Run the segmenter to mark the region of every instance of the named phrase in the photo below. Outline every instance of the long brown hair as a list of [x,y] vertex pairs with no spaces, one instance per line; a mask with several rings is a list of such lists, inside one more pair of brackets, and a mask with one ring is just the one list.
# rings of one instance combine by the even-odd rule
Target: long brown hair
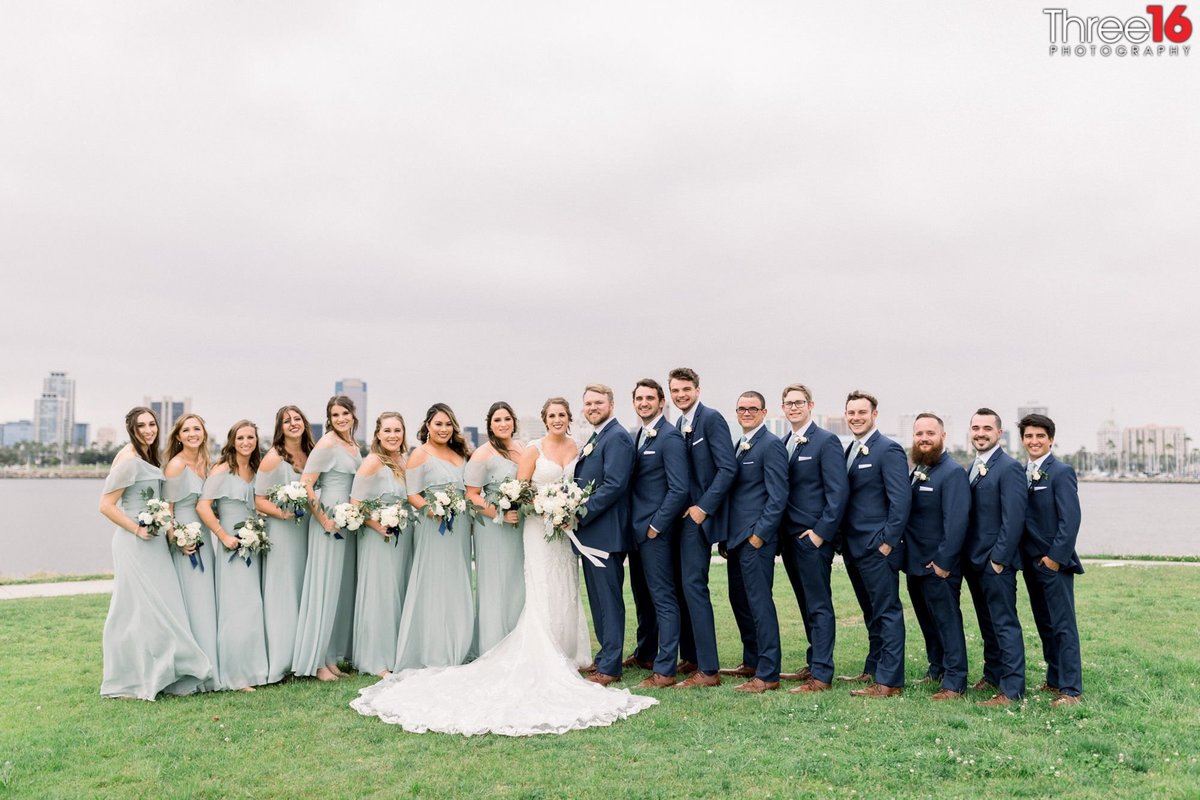
[[[357,447],[355,436],[359,423],[355,404],[352,399],[344,395],[335,395],[330,398],[326,407],[326,414],[325,431],[331,431],[345,442]],[[339,406],[349,411],[353,419],[349,440],[344,437],[334,429],[331,417],[331,411],[335,406]]]
[[515,439],[518,431],[517,417],[511,405],[504,401],[499,401],[492,404],[487,413],[486,420],[486,430],[488,439],[495,451],[508,460],[514,460],[512,452],[499,441],[492,429],[492,419],[495,413],[500,410],[506,410],[512,418],[513,424],[512,438]]
[[186,450],[181,440],[181,432],[184,425],[189,419],[195,419],[200,425],[203,431],[203,439],[199,447],[201,472],[199,477],[206,477],[211,464],[209,451],[210,447],[209,437],[205,421],[199,415],[189,413],[179,418],[175,423],[169,435],[166,456],[168,462],[177,455]]
[[226,441],[220,452],[218,463],[226,464],[233,474],[238,474],[236,443],[236,434],[241,428],[250,427],[254,430],[256,438],[256,446],[250,455],[248,466],[252,473],[257,473],[262,457],[262,451],[258,445],[260,441],[257,426],[251,421],[246,418],[235,423],[229,430]]
[[[131,444],[139,458],[156,467],[162,467],[160,448],[161,429],[157,416],[148,406],[136,406],[129,411],[125,417],[126,430]],[[151,415],[158,429],[155,439],[150,445],[146,445],[137,434],[136,425],[138,416],[146,412]]]
[[407,436],[407,426],[401,414],[393,411],[385,411],[378,416],[370,446],[370,452],[376,455],[384,465],[388,467],[397,478],[404,478],[404,465],[391,456],[382,446],[378,438],[382,427],[383,420],[391,418],[398,419],[404,432],[399,449],[399,455],[402,459],[408,453]]
[[300,438],[300,446],[302,451],[307,457],[315,447],[315,443],[312,434],[311,426],[305,414],[296,405],[285,405],[276,411],[273,438],[271,446],[286,462],[294,468],[297,466],[293,461],[285,446],[286,439],[283,428],[284,419],[288,413],[298,414],[304,423],[304,429]]
[[465,458],[469,457],[470,449],[465,440],[459,423],[454,413],[448,405],[438,402],[429,407],[417,435],[419,440],[423,443],[428,442],[429,424],[434,416],[440,412],[446,414],[453,426],[453,431],[447,446],[454,452]]

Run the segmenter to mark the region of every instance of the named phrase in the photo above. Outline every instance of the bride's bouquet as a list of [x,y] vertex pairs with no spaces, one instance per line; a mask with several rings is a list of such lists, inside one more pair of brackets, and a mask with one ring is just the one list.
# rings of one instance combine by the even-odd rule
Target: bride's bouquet
[[154,490],[147,486],[141,493],[142,499],[146,501],[145,509],[137,514],[136,521],[140,527],[145,528],[150,536],[157,536],[165,530],[169,529],[175,524],[170,508],[170,504],[154,497]]
[[505,513],[511,510],[520,510],[523,505],[527,505],[532,498],[532,488],[529,482],[512,478],[501,482],[485,487],[484,496],[485,500],[497,509],[496,514],[491,520],[496,524],[502,524]]
[[344,539],[340,532],[342,530],[354,532],[360,529],[366,520],[366,515],[360,505],[346,501],[325,509],[325,514],[333,520],[338,530],[333,533],[335,539]]
[[266,495],[266,499],[278,507],[281,511],[293,513],[297,520],[301,519],[308,510],[308,496],[305,487],[298,481],[293,481],[288,483],[277,485],[271,488]]
[[559,480],[541,485],[533,492],[532,501],[526,508],[542,518],[545,528],[545,540],[550,541],[561,538],[566,530],[573,528],[577,520],[585,516],[587,512],[586,502],[594,490],[594,482],[590,482],[586,487],[580,487],[573,479],[565,476]]
[[255,513],[242,522],[236,524],[234,528],[237,545],[229,559],[230,564],[237,558],[243,559],[248,567],[252,564],[252,555],[256,553],[266,553],[270,548],[270,542],[266,533],[266,522],[263,517]]
[[403,501],[385,505],[378,499],[362,501],[359,505],[361,512],[380,525],[385,530],[387,537],[392,537],[394,546],[398,546],[400,536],[412,517],[407,503]]
[[205,569],[199,551],[204,543],[201,522],[192,522],[185,525],[175,527],[173,533],[176,544],[182,551],[191,548],[196,549],[188,556],[193,569],[198,568],[202,573]]
[[439,522],[439,534],[444,535],[447,531],[451,531],[456,516],[467,513],[467,502],[463,493],[454,486],[447,485],[442,487],[432,487],[424,490],[421,494],[428,504],[427,508]]

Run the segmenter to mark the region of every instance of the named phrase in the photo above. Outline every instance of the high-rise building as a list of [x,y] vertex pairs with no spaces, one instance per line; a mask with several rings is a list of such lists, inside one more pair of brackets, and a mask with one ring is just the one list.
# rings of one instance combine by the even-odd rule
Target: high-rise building
[[86,448],[89,443],[89,433],[90,427],[88,423],[75,422],[73,430],[72,445],[78,448]]
[[34,426],[32,420],[18,420],[0,425],[0,446],[11,447],[21,443],[33,441]]
[[479,426],[464,426],[462,430],[464,437],[470,445],[471,449],[479,448],[481,441],[481,432]]
[[842,438],[851,436],[849,428],[845,421],[844,416],[831,414],[820,416],[815,418],[819,426]]
[[546,434],[547,430],[539,414],[538,415],[524,416],[518,419],[518,430],[517,437],[523,441],[529,441],[540,438]]
[[33,435],[36,442],[64,447],[71,443],[74,432],[75,382],[64,372],[52,371],[43,381],[42,394],[35,402],[33,425]]
[[1101,470],[1111,472],[1120,469],[1120,456],[1122,448],[1122,434],[1114,420],[1110,419],[1104,422],[1097,431],[1096,449],[1095,453],[1098,459],[1098,465]]
[[783,438],[791,435],[791,425],[786,418],[780,417],[774,417],[765,419],[764,424],[771,433],[780,438]]
[[334,394],[347,396],[355,405],[355,409],[359,424],[355,439],[365,444],[374,428],[373,421],[369,417],[367,404],[368,396],[368,387],[366,382],[357,378],[343,378],[335,382]]
[[109,449],[115,447],[117,438],[116,431],[113,427],[108,426],[104,426],[97,429],[96,436],[96,444],[99,449]]
[[170,396],[165,396],[160,400],[152,400],[149,396],[145,396],[143,404],[151,409],[157,417],[160,430],[160,439],[165,442],[172,428],[177,420],[191,412],[191,397],[186,397],[180,401],[176,401]]
[[1126,428],[1122,431],[1122,457],[1128,469],[1134,472],[1154,475],[1162,473],[1177,474],[1184,470],[1188,459],[1186,431],[1182,426],[1161,426],[1153,424]]
[[1025,405],[1017,407],[1017,415],[1013,427],[1016,428],[1021,419],[1030,414],[1039,414],[1045,416],[1049,416],[1048,407],[1041,405],[1036,401],[1028,401]]

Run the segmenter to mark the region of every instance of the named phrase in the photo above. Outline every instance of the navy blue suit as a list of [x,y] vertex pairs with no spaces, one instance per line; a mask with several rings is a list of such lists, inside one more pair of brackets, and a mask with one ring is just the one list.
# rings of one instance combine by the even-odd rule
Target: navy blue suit
[[[941,680],[941,688],[960,693],[966,691],[967,653],[960,606],[961,576],[960,558],[970,512],[970,491],[967,473],[944,451],[935,465],[914,470],[911,487],[912,505],[905,533],[905,569],[909,594],[926,646],[930,677]],[[942,579],[927,565],[931,563],[951,574]]]
[[[728,568],[730,601],[743,643],[742,664],[755,667],[755,677],[769,683],[779,681],[781,650],[777,614],[772,595],[778,526],[787,502],[788,493],[787,470],[788,459],[784,443],[761,426],[744,448],[735,451],[736,474],[728,496],[728,538],[725,545],[728,556]],[[752,535],[764,540],[757,548],[749,541]]]
[[[1025,581],[1035,622],[1037,626],[1047,667],[1046,683],[1068,695],[1082,694],[1081,658],[1075,611],[1073,586],[1074,574],[1084,572],[1075,550],[1081,517],[1076,474],[1070,466],[1048,455],[1040,467],[1040,479],[1029,484],[1024,536],[1020,545],[1024,561]],[[1061,565],[1057,573],[1040,563],[1043,555]]]
[[[680,632],[680,618],[675,577],[674,541],[680,526],[680,517],[687,503],[688,473],[686,447],[683,436],[661,416],[654,427],[655,435],[646,439],[637,449],[631,477],[631,533],[636,549],[630,553],[630,581],[638,621],[636,659],[653,662],[656,674],[675,676]],[[641,427],[631,433],[636,443],[641,434]],[[651,527],[656,531],[654,538],[648,538]]]
[[[788,462],[789,495],[780,530],[780,550],[801,614],[808,642],[806,666],[817,680],[831,684],[834,674],[833,654],[836,635],[836,622],[831,592],[831,568],[838,529],[848,496],[848,485],[842,449],[836,435],[811,423],[805,432],[806,443],[795,445]],[[824,541],[819,548],[804,534],[811,529]]]
[[581,487],[594,482],[593,493],[587,502],[587,514],[580,520],[577,536],[582,544],[610,552],[602,567],[596,567],[587,559],[583,559],[583,569],[596,637],[600,645],[595,661],[598,672],[616,677],[622,675],[622,651],[624,638],[625,610],[623,596],[624,558],[632,543],[629,527],[629,506],[628,487],[634,454],[632,439],[615,419],[610,419],[591,443],[591,453],[580,456],[575,467],[574,478]]
[[694,661],[702,673],[716,674],[719,669],[714,618],[708,586],[708,580],[713,544],[726,540],[725,501],[736,470],[729,425],[720,413],[697,402],[693,409],[691,430],[683,432],[688,454],[689,472],[688,505],[698,505],[708,516],[699,527],[688,517],[683,518],[679,536],[677,583],[683,595],[680,653],[684,660]]
[[[911,507],[911,496],[906,456],[902,446],[875,430],[865,442],[869,453],[858,450],[848,470],[849,498],[840,529],[839,540],[847,571],[866,622],[870,645],[863,669],[879,683],[891,687],[902,687],[904,683],[904,618],[898,590],[898,574],[903,564],[902,539]],[[885,541],[892,549],[886,557],[878,550]],[[856,445],[852,442],[844,454],[847,458]]]
[[[997,447],[971,483],[972,504],[962,558],[962,569],[971,594],[983,642],[983,678],[1010,699],[1020,699],[1025,693],[1025,655],[1023,635],[1016,604],[1016,573],[1020,565],[1019,544],[1023,532],[1027,503],[1027,493],[1024,470],[1019,462]],[[1003,567],[1002,572],[996,574],[991,562]]]

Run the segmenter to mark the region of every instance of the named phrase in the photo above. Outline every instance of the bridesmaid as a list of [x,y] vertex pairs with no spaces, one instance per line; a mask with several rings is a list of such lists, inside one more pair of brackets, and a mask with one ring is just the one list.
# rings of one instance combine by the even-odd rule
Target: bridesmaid
[[[368,519],[359,532],[357,579],[353,640],[353,663],[360,672],[386,677],[395,662],[397,637],[413,554],[413,535],[404,530],[395,541],[378,522]],[[371,443],[371,451],[356,473],[351,491],[352,502],[379,499],[385,506],[406,500],[404,465],[407,450],[405,422],[397,412],[385,412],[378,417]]]
[[[193,635],[213,666],[213,677],[200,687],[200,691],[213,691],[219,683],[219,664],[217,654],[217,614],[214,565],[217,555],[210,530],[201,526],[201,545],[186,551],[174,545],[170,548]],[[200,520],[197,511],[197,504],[210,468],[209,439],[204,421],[199,415],[189,414],[178,419],[169,435],[163,499],[171,503],[173,516],[180,527]]]
[[166,541],[150,535],[135,519],[146,506],[142,493],[148,488],[156,498],[161,496],[162,473],[160,467],[158,422],[151,409],[136,406],[126,415],[125,422],[130,441],[115,457],[99,503],[100,513],[117,526],[112,542],[114,587],[103,632],[103,677],[100,692],[103,697],[128,697],[154,701],[159,692],[182,695],[197,691],[212,675],[211,664],[191,632],[181,590]]
[[484,490],[494,490],[502,482],[516,477],[518,460],[525,447],[514,440],[517,430],[515,413],[508,403],[502,401],[492,404],[486,419],[488,442],[473,453],[465,469],[466,496],[480,511],[472,527],[476,573],[478,644],[480,653],[486,653],[515,627],[524,605],[523,542],[516,511],[501,512],[484,496]]
[[283,511],[266,497],[272,488],[300,480],[308,458],[314,447],[310,424],[300,409],[293,405],[286,405],[277,410],[271,447],[263,458],[255,479],[255,506],[257,511],[267,518],[267,534],[272,546],[262,561],[262,590],[268,661],[268,683],[278,682],[291,672],[308,548],[308,520],[289,511]]
[[436,403],[428,409],[417,438],[423,443],[411,454],[406,472],[409,502],[418,513],[414,531],[415,547],[412,572],[404,602],[397,644],[396,670],[416,667],[457,665],[463,663],[469,655],[474,637],[475,619],[470,570],[471,548],[469,519],[463,514],[445,534],[439,532],[439,524],[421,493],[426,489],[450,487],[461,493],[464,489],[463,470],[469,452],[460,427],[451,409],[443,403]]
[[241,420],[231,427],[217,463],[210,472],[197,505],[197,513],[222,545],[213,561],[216,573],[218,661],[220,666],[218,688],[254,692],[254,686],[266,684],[268,668],[261,588],[261,555],[252,555],[249,567],[239,558],[229,559],[238,544],[234,527],[254,514],[254,476],[261,459],[256,426],[248,420]]
[[356,551],[349,548],[355,537],[349,531],[339,532],[335,523],[322,509],[322,505],[329,508],[349,500],[354,475],[362,461],[354,435],[358,422],[353,401],[346,396],[334,396],[328,401],[326,411],[326,430],[308,458],[301,479],[308,491],[312,512],[308,527],[308,551],[292,667],[295,675],[314,676],[323,681],[330,681],[346,675],[337,666],[338,657],[351,655],[342,648],[348,646],[353,622],[353,583],[349,600],[345,598],[343,589],[346,560],[355,558]]

